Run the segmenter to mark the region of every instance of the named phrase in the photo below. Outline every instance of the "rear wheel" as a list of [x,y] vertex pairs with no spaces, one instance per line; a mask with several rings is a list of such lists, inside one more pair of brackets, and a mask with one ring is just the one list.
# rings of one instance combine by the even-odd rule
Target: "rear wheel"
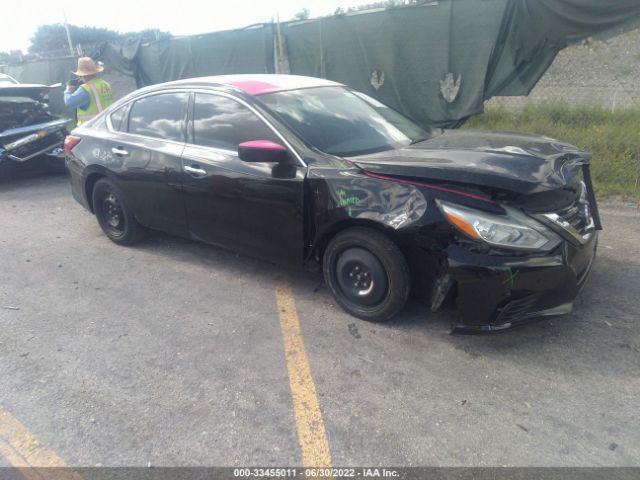
[[130,245],[140,240],[144,235],[144,231],[135,218],[133,214],[126,205],[122,192],[112,181],[106,178],[102,178],[94,185],[92,197],[94,211],[99,224],[106,235],[114,242],[121,245]]
[[325,252],[323,262],[325,280],[340,306],[352,315],[366,320],[379,322],[389,320],[405,306],[410,290],[410,272],[406,261],[401,251],[388,237],[378,231],[367,228],[356,227],[341,232],[332,239]]

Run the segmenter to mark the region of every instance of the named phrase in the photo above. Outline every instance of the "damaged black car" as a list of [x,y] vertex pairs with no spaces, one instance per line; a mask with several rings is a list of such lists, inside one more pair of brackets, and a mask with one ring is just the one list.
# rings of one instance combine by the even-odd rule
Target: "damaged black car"
[[427,301],[434,311],[449,301],[457,306],[453,330],[484,331],[504,329],[538,317],[569,312],[593,265],[600,222],[589,172],[590,154],[551,138],[506,133],[426,129],[374,99],[336,83],[316,78],[280,75],[241,75],[183,80],[145,88],[132,93],[68,136],[64,148],[74,197],[95,216],[107,237],[124,246],[140,239],[148,229],[164,231],[284,265],[320,271],[338,304],[351,315],[371,321],[387,321],[401,310],[411,294]]
[[59,119],[50,112],[47,103],[50,90],[61,85],[21,84],[7,74],[0,74],[0,163],[7,162],[24,162],[40,156],[45,156],[50,166],[59,167],[64,167],[63,143],[73,119]]

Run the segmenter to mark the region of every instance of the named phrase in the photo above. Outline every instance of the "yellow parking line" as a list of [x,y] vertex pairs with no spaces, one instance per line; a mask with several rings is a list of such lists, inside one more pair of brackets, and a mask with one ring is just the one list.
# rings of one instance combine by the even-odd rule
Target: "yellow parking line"
[[299,442],[301,448],[304,467],[310,467],[331,468],[331,460],[329,447],[315,386],[312,377],[293,296],[289,287],[280,287],[276,289],[277,304],[284,345]]
[[[48,448],[4,407],[0,404],[0,453],[10,465],[18,469],[22,476],[29,480],[58,480],[63,479],[82,480],[81,476],[69,468],[57,454]],[[50,467],[63,467],[64,470],[51,469]]]

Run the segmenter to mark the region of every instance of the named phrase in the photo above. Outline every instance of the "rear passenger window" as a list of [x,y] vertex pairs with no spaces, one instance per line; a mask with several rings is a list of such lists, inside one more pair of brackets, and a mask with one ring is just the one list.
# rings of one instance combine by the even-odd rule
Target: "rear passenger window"
[[225,97],[206,94],[196,94],[194,109],[194,137],[193,142],[198,145],[236,151],[240,143],[253,140],[270,140],[278,143],[282,142],[273,132],[256,114],[240,103]]
[[179,141],[184,141],[184,118],[187,93],[167,93],[165,94],[159,94],[143,98],[134,102],[131,108],[129,118],[129,133],[168,140]]

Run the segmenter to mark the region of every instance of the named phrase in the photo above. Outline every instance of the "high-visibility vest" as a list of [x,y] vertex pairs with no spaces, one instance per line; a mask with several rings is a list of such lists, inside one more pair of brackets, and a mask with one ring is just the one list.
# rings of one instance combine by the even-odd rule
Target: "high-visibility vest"
[[87,91],[91,99],[89,106],[85,109],[77,108],[77,113],[78,125],[79,125],[93,118],[109,106],[112,102],[112,90],[109,83],[99,78],[94,78],[84,83],[80,86]]

